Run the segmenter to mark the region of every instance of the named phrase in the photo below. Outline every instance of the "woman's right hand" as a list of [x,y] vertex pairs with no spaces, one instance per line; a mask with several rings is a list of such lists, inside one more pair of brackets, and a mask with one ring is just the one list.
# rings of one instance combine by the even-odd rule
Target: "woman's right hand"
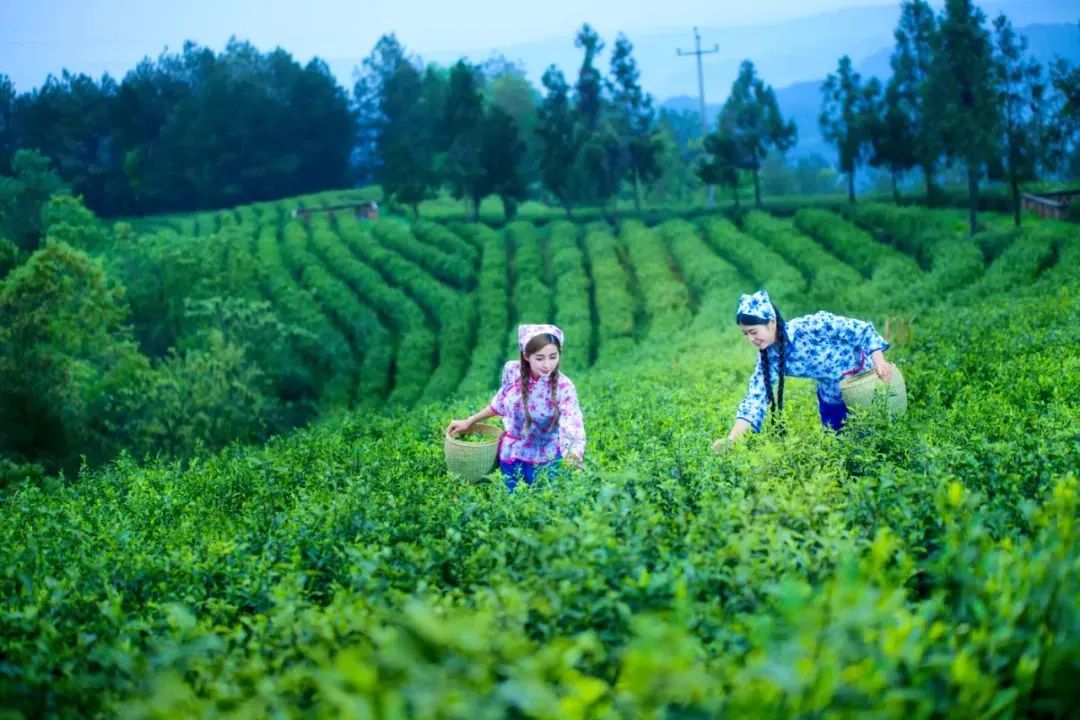
[[712,443],[711,448],[712,452],[717,455],[721,455],[725,453],[733,447],[735,443],[735,441],[729,437],[725,437],[716,440]]
[[467,419],[462,420],[452,420],[445,430],[445,433],[453,437],[465,433],[469,431],[473,424]]
[[733,425],[731,430],[725,439],[715,441],[712,448],[715,453],[719,454],[731,448],[746,434],[752,430],[752,427],[748,421],[742,418],[738,418]]

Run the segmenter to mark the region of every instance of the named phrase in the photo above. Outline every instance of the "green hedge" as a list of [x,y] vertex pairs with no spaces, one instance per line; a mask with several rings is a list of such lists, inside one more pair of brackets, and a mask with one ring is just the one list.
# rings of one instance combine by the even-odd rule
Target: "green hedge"
[[633,220],[623,223],[620,239],[628,254],[629,260],[644,299],[644,307],[649,323],[647,337],[658,338],[683,329],[692,319],[688,290],[684,282],[673,273],[671,260],[664,243],[656,231],[645,227],[643,223]]
[[751,279],[756,288],[766,288],[775,302],[790,316],[809,309],[807,301],[807,281],[801,272],[786,261],[784,257],[753,236],[742,233],[727,219],[711,219],[700,222],[704,239],[722,257],[732,263],[744,277]]
[[608,226],[596,223],[585,226],[584,246],[594,286],[597,321],[597,362],[616,365],[635,347],[636,340],[633,296],[630,290],[630,275],[620,262],[617,239]]
[[460,393],[470,395],[493,395],[495,390],[503,360],[514,357],[513,348],[507,346],[505,340],[510,321],[509,272],[506,241],[501,233],[485,226],[477,225],[468,231],[470,240],[481,247],[481,261],[475,301],[477,314],[476,340],[468,369],[460,385]]
[[[0,704],[12,717],[336,717],[485,718],[716,717],[773,720],[794,717],[1075,717],[1080,711],[1075,685],[1080,666],[1080,486],[1077,481],[1080,314],[1077,238],[1052,227],[1030,228],[973,283],[926,309],[890,354],[904,369],[910,395],[909,413],[893,421],[859,410],[839,437],[820,428],[812,385],[795,379],[788,388],[785,434],[769,429],[718,457],[709,442],[726,430],[753,365],[753,352],[733,326],[735,298],[751,282],[709,248],[691,224],[676,219],[657,229],[690,290],[696,318],[685,333],[630,349],[619,362],[575,376],[590,437],[584,469],[508,494],[501,482],[464,485],[444,471],[441,429],[473,401],[359,412],[254,448],[233,447],[191,462],[138,464],[129,458],[70,478],[15,480],[0,502]],[[602,272],[621,267],[614,239],[606,228],[588,228],[585,246],[600,294]],[[303,235],[287,228],[282,248],[294,259],[311,255]],[[910,281],[891,296],[904,307],[924,303],[923,288]],[[270,236],[258,244],[269,259],[278,245]],[[313,287],[322,268],[317,262],[304,276]],[[875,267],[872,288],[890,260]]]
[[567,221],[556,221],[547,226],[547,246],[553,280],[554,321],[564,332],[567,344],[562,370],[570,375],[577,370],[588,367],[593,357],[592,338],[593,327],[590,298],[591,281],[586,271],[583,254],[578,237],[579,227]]

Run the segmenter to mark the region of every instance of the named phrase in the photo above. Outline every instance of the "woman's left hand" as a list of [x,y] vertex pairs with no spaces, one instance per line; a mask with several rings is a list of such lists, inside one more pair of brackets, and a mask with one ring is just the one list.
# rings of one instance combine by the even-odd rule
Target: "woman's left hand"
[[456,437],[469,431],[474,423],[469,419],[465,419],[463,420],[452,420],[445,430],[444,432],[451,437]]
[[886,382],[890,382],[893,368],[892,364],[885,361],[883,357],[879,355],[875,360],[874,365],[874,370],[881,379]]

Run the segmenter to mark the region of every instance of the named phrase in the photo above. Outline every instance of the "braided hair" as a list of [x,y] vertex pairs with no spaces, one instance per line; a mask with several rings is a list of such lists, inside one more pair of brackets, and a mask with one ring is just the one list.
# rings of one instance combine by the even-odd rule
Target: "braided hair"
[[551,396],[554,412],[545,430],[549,431],[558,424],[560,417],[558,398],[559,373],[561,365],[561,346],[558,340],[554,335],[545,333],[534,336],[530,339],[521,355],[520,361],[521,395],[527,427],[533,423],[528,404],[529,384],[531,373],[527,357],[532,354],[536,353],[548,345],[554,345],[560,352],[559,362],[549,376],[550,380]]
[[[784,390],[786,333],[784,320],[779,310],[773,305],[776,316],[776,340],[774,344],[777,348],[779,358],[778,379],[778,388],[775,398],[771,378],[771,362],[768,352],[769,348],[764,348],[759,351],[763,373],[766,396],[770,410],[770,418],[775,422],[776,416],[782,414],[783,408]],[[768,321],[759,317],[743,314],[738,314],[736,320],[740,325],[767,325]]]

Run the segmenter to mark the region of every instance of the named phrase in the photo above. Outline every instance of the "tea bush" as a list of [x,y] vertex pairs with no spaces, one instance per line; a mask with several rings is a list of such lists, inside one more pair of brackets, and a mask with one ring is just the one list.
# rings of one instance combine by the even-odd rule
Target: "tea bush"
[[[865,296],[867,312],[920,306],[910,336],[887,354],[905,370],[910,411],[896,420],[857,410],[839,437],[820,428],[812,382],[789,379],[783,430],[774,425],[718,457],[709,442],[727,431],[753,366],[754,352],[734,327],[733,302],[766,268],[728,262],[684,219],[671,219],[651,230],[631,224],[622,237],[601,226],[584,227],[580,243],[565,223],[542,230],[525,222],[465,238],[478,249],[478,289],[493,305],[477,321],[506,341],[509,323],[528,308],[531,289],[555,312],[581,311],[581,278],[592,279],[603,362],[575,374],[589,439],[584,467],[509,494],[500,481],[463,486],[445,473],[441,429],[491,397],[499,362],[494,345],[472,356],[488,358],[457,397],[349,414],[256,447],[235,447],[182,462],[138,462],[129,456],[64,481],[5,464],[11,487],[0,503],[0,703],[8,717],[334,717],[505,718],[1073,717],[1080,711],[1074,679],[1080,675],[1080,288],[1080,248],[1073,233],[1038,223],[1001,252],[990,265],[935,301],[926,290],[938,268],[923,273],[906,254],[879,256],[848,302]],[[689,323],[682,331],[636,337],[631,269],[655,323],[671,277],[684,281]],[[522,262],[531,255],[576,279],[573,309]],[[814,233],[861,243],[866,239],[815,218]],[[814,303],[811,274],[795,303]],[[282,297],[304,297],[303,289],[283,282]],[[338,224],[342,244],[363,234]],[[297,236],[288,250],[309,252],[306,237]],[[301,281],[317,290],[322,276],[305,273]],[[352,257],[370,263],[359,244]]]

